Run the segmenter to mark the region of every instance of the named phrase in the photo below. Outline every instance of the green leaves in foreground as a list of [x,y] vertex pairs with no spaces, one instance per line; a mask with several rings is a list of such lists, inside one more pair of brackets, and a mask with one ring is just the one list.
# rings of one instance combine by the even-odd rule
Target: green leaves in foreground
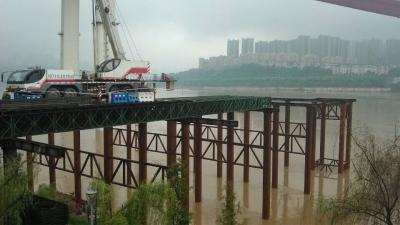
[[128,225],[128,223],[125,217],[119,212],[113,213],[112,208],[112,198],[113,194],[111,186],[105,183],[104,181],[100,180],[95,180],[90,184],[90,188],[97,191],[97,210],[98,220],[97,220],[99,225]]
[[168,171],[168,176],[171,183],[142,184],[132,195],[124,206],[118,212],[113,212],[111,203],[112,199],[112,187],[100,180],[93,181],[90,188],[93,190],[97,190],[97,206],[98,224],[103,225],[145,225],[149,224],[154,225],[189,225],[191,220],[190,214],[187,209],[183,207],[183,199],[185,199],[188,189],[185,185],[183,173],[181,164],[177,164]]
[[160,184],[141,185],[138,190],[134,193],[125,206],[122,213],[127,219],[129,225],[142,225],[146,224],[159,225],[174,225],[174,211],[177,207],[178,204],[174,190],[166,183],[158,183]]
[[0,167],[0,225],[11,224],[18,225],[22,223],[21,218],[22,213],[28,203],[30,195],[27,186],[27,176],[23,169],[24,162],[20,160],[20,155],[17,158],[11,161],[7,162],[4,170],[2,164]]
[[235,194],[233,190],[232,184],[230,184],[224,189],[226,189],[226,193],[224,197],[224,201],[221,206],[222,206],[221,214],[220,215],[217,220],[218,225],[241,225],[238,221],[238,217],[241,213],[240,204],[236,202],[236,198]]

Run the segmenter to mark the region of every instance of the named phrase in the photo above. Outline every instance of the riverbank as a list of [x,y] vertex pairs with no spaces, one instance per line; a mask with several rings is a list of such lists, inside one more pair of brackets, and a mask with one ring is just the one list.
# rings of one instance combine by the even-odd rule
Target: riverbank
[[235,67],[212,69],[193,69],[174,74],[173,75],[178,81],[176,86],[180,87],[268,87],[291,88],[303,90],[318,88],[340,88],[353,89],[356,91],[366,89],[375,89],[381,91],[389,91],[395,75],[382,75],[371,73],[361,74],[348,74],[344,75],[332,74],[332,71],[324,69],[311,67],[302,69],[296,68],[280,68],[257,65],[250,64]]

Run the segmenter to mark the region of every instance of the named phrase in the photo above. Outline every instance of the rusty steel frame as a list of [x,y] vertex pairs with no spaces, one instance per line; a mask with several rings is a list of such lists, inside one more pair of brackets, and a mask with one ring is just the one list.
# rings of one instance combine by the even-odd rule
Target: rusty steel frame
[[[351,145],[352,104],[355,100],[325,99],[272,99],[273,108],[269,108],[257,111],[263,113],[263,130],[259,131],[250,129],[250,112],[244,112],[244,129],[236,129],[232,126],[224,127],[222,123],[215,125],[202,125],[202,120],[194,121],[193,135],[190,131],[190,124],[182,120],[180,130],[177,131],[177,123],[173,121],[168,121],[167,134],[160,134],[147,132],[147,124],[143,122],[139,123],[139,131],[132,130],[131,125],[127,125],[126,129],[114,129],[110,127],[104,127],[104,155],[96,153],[81,151],[80,146],[80,130],[74,131],[74,149],[66,149],[65,157],[56,159],[53,163],[51,157],[37,153],[30,156],[34,162],[41,165],[75,174],[75,197],[77,201],[81,200],[81,176],[103,179],[107,182],[131,188],[136,188],[147,181],[147,167],[152,168],[154,174],[148,182],[153,182],[158,179],[165,180],[167,168],[175,165],[177,155],[181,155],[184,169],[183,173],[185,185],[189,188],[189,158],[194,156],[194,176],[195,202],[201,202],[202,172],[202,160],[217,161],[217,176],[222,177],[222,163],[226,163],[227,187],[233,187],[235,165],[243,166],[244,182],[249,182],[249,168],[258,168],[263,170],[263,186],[262,217],[267,220],[270,216],[270,207],[271,203],[270,194],[271,188],[277,188],[278,182],[278,171],[279,151],[284,153],[284,166],[289,166],[289,154],[305,155],[304,162],[304,194],[310,194],[312,190],[311,183],[311,171],[317,166],[327,166],[327,162],[334,166],[338,166],[340,173],[349,166]],[[321,138],[325,137],[326,120],[340,120],[339,159],[329,159],[324,156],[325,141],[320,143],[320,159],[316,160],[316,128],[318,119],[321,120]],[[295,123],[290,121],[290,107],[304,107],[307,113],[305,123]],[[151,164],[147,162],[147,152],[155,152],[167,154],[167,166]],[[113,157],[113,145],[120,146],[125,146],[127,151],[127,159]],[[131,149],[139,149],[139,161],[131,160]],[[279,112],[281,106],[285,107],[285,121],[281,122]],[[132,169],[132,164],[137,164],[139,168],[138,179]],[[227,112],[227,121],[234,121],[234,112]],[[184,199],[185,208],[189,208],[189,192]],[[15,148],[5,152],[6,157],[13,155]],[[104,170],[100,169],[99,161],[104,160]],[[284,142],[280,145],[278,137],[284,137]],[[218,116],[219,122],[224,118],[221,112]],[[225,143],[227,147],[224,155],[222,147]],[[299,141],[303,139],[305,143],[304,148]],[[300,151],[295,151],[295,143],[299,147]],[[71,151],[75,156],[71,161]],[[206,154],[212,151],[212,157]],[[189,145],[193,138],[193,146]],[[234,147],[241,147],[239,151]],[[253,160],[256,164],[250,164]],[[260,150],[257,155],[256,149]],[[249,159],[254,156],[254,160]],[[204,143],[206,147],[202,148]]]
[[[212,161],[223,163],[226,163],[226,155],[222,151],[222,145],[227,144],[227,128],[219,127],[217,126],[205,125],[202,132],[203,134],[202,142],[205,143],[202,154],[202,159]],[[249,130],[249,144],[245,144],[245,139],[240,138],[241,134],[245,133],[245,129],[234,129],[234,135],[239,142],[234,142],[234,147],[241,147],[234,159],[234,165],[246,166],[246,162],[239,162],[240,159],[244,158],[245,147],[249,147],[249,157],[254,157],[257,164],[248,163],[248,168],[257,168],[262,169],[262,161],[260,160],[261,154],[257,154],[257,150],[261,152],[263,148],[263,132],[256,130]],[[290,146],[290,154],[305,155],[305,150],[302,145],[301,140],[306,138],[305,131],[305,123],[291,123]],[[159,133],[148,132],[148,151],[168,154],[168,140],[168,135]],[[113,143],[117,146],[126,146],[127,144],[126,129],[120,128],[114,128],[114,134]],[[134,143],[131,148],[138,149],[137,141],[138,131],[132,130],[131,142]],[[285,152],[284,146],[285,142],[277,148],[279,152]],[[190,144],[190,157],[194,157],[194,148]],[[179,139],[175,146],[175,150],[177,150],[182,142]],[[181,130],[180,128],[176,137],[182,139]],[[218,135],[220,129],[220,135],[225,131],[225,136],[221,135],[219,141]],[[285,133],[279,132],[278,136],[285,136]],[[212,156],[207,156],[208,151],[212,151]],[[282,124],[280,121],[279,126],[279,130],[282,130]],[[189,133],[191,141],[195,136]],[[178,150],[175,155],[179,155],[181,154]],[[296,152],[295,147],[299,147]]]
[[[80,150],[80,157],[83,162],[80,167],[75,167],[74,161],[72,157],[75,153],[74,149],[66,148],[65,157],[58,158],[55,163],[55,167],[57,170],[75,174],[75,168],[76,168],[80,176],[91,178],[104,179],[104,172],[100,166],[100,162],[106,157],[101,154]],[[113,156],[111,159],[116,166],[111,172],[111,178],[110,183],[119,185],[124,187],[136,189],[139,186],[138,177],[131,168],[131,165],[139,165],[139,161],[135,160],[130,160]],[[146,163],[146,166],[152,169],[152,175],[150,181],[152,183],[158,180],[164,181],[166,178],[167,170],[166,166],[159,165],[152,163]],[[32,156],[34,163],[43,166],[49,167],[49,157],[35,152]],[[129,178],[133,181],[130,185],[128,182]]]

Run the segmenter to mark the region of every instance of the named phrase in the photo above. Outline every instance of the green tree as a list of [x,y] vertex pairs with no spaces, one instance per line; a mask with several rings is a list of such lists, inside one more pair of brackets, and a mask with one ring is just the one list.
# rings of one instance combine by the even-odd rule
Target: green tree
[[372,135],[367,132],[363,132],[362,138],[354,138],[357,152],[354,158],[353,165],[353,174],[352,181],[346,190],[342,199],[332,199],[325,201],[322,208],[331,218],[332,224],[362,224],[389,225],[400,224],[400,205],[399,201],[400,195],[400,137],[396,137],[392,140],[384,142],[379,141]]
[[44,184],[40,184],[38,189],[36,193],[37,197],[38,196],[52,200],[56,200],[57,192],[54,186],[52,185]]
[[186,187],[188,175],[184,176],[186,166],[181,162],[175,163],[175,165],[168,169],[167,174],[168,180],[169,178],[169,183],[172,188],[175,192],[177,200],[177,204],[175,206],[172,217],[173,223],[175,225],[189,225],[191,222],[191,215],[189,211],[185,206],[186,199],[188,195],[189,191],[189,187]]
[[23,168],[24,168],[25,162],[21,160],[20,154],[16,159],[7,163],[7,164],[3,169],[3,165],[0,165],[0,225],[4,225],[11,224],[17,225],[22,224],[21,216],[23,211],[29,202],[30,194],[27,187],[27,176]]
[[239,204],[236,200],[236,196],[234,192],[232,184],[227,184],[229,185],[225,188],[226,192],[225,197],[224,195],[224,200],[221,206],[222,209],[220,214],[216,222],[220,225],[241,225],[238,221],[238,217],[241,213],[240,202]]
[[128,223],[126,219],[122,214],[120,211],[113,213],[112,206],[112,196],[113,194],[112,189],[110,185],[101,180],[95,180],[90,184],[90,188],[97,191],[97,202],[96,215],[98,216],[98,220],[97,220],[99,225],[128,225]]
[[174,220],[175,210],[178,204],[174,190],[166,183],[159,183],[157,184],[144,184],[139,187],[133,194],[121,211],[122,213],[127,219],[129,225],[143,225],[147,224],[158,225],[175,225]]

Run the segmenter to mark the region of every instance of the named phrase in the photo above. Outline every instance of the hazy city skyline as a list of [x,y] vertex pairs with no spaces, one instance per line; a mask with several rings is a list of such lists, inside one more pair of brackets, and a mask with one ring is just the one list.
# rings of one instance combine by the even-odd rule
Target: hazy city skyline
[[228,39],[226,45],[226,56],[231,57],[238,57],[243,55],[260,54],[296,53],[300,57],[305,56],[328,57],[336,57],[335,62],[341,64],[359,64],[382,65],[400,65],[400,39],[391,39],[385,40],[377,39],[347,40],[340,37],[330,36],[321,34],[317,36],[301,35],[294,39],[278,40],[268,40],[249,38]]
[[[166,2],[152,1],[130,1],[118,0],[120,8],[132,33],[143,58],[152,62],[153,72],[174,72],[196,67],[198,63],[198,58],[226,54],[226,42],[227,38],[244,37],[253,37],[258,40],[291,39],[303,34],[314,36],[321,34],[336,36],[351,40],[376,38],[381,39],[400,39],[400,35],[397,31],[399,23],[398,19],[332,5],[310,0],[299,1],[291,0],[274,0],[268,1],[256,0],[244,2],[237,0],[222,0],[217,2],[209,0],[199,1],[186,1],[174,0]],[[24,0],[18,1],[5,0],[0,9],[0,24],[2,28],[0,35],[0,68],[35,65],[49,65],[55,67],[59,65],[59,55],[60,39],[57,35],[60,30],[60,1],[49,0],[35,1]],[[89,70],[92,62],[91,5],[91,1],[81,1],[81,18],[80,25],[81,67]]]

